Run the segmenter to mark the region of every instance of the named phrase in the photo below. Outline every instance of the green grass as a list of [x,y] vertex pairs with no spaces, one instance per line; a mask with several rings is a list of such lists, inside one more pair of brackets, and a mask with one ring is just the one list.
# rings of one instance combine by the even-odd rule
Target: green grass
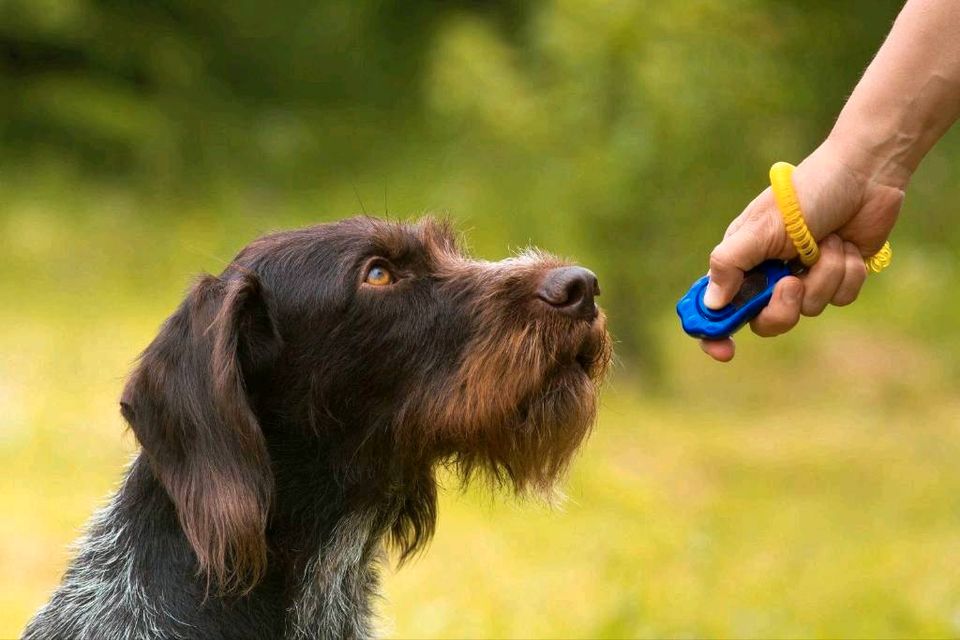
[[[773,343],[745,337],[732,366],[710,364],[675,328],[670,309],[642,311],[662,317],[663,380],[655,386],[640,384],[631,368],[618,366],[606,393],[599,422],[567,481],[568,502],[559,510],[450,486],[443,494],[438,534],[427,553],[399,571],[386,570],[383,625],[391,637],[632,637],[636,636],[839,637],[938,637],[960,635],[960,402],[953,359],[959,332],[945,321],[928,328],[925,322],[953,317],[942,307],[925,316],[917,310],[954,276],[950,270],[910,257],[868,287],[864,301]],[[101,203],[69,220],[45,215],[45,204],[24,198],[5,205],[0,320],[0,527],[0,637],[13,637],[56,585],[82,524],[115,486],[136,446],[115,409],[124,374],[197,270],[215,269],[264,223],[252,217],[226,223],[204,210],[151,226]],[[630,319],[612,318],[614,332]]]
[[956,402],[924,412],[862,413],[832,402],[777,402],[765,409],[726,411],[642,399],[643,394],[623,381],[609,396],[596,433],[575,469],[569,485],[570,503],[558,513],[474,495],[445,497],[438,537],[424,559],[387,580],[387,612],[398,637],[941,637],[957,635],[960,612],[956,566],[960,556],[960,474],[954,469],[960,447]]

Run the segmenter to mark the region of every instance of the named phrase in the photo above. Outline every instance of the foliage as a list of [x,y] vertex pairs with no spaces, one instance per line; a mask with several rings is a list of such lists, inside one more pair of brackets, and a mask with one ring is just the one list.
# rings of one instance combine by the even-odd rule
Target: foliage
[[[139,196],[258,200],[268,221],[277,208],[293,206],[308,216],[337,217],[382,201],[396,214],[441,209],[481,229],[484,247],[531,242],[577,257],[600,271],[608,307],[636,321],[620,330],[624,355],[646,354],[655,363],[645,309],[666,304],[700,269],[725,224],[763,184],[765,169],[774,159],[799,159],[819,141],[892,19],[900,1],[784,3],[758,0],[666,0],[656,3],[610,3],[600,0],[511,3],[286,2],[268,9],[258,3],[172,0],[134,4],[87,0],[9,1],[0,6],[0,41],[5,99],[0,106],[1,167],[37,162],[58,166],[88,179],[116,182]],[[924,216],[924,242],[943,242],[946,223],[938,207]],[[338,210],[324,206],[331,194],[348,187],[360,199]]]

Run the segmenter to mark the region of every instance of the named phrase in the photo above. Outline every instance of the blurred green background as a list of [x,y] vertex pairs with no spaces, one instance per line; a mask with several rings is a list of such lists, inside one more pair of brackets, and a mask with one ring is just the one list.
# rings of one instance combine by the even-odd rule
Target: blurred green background
[[362,211],[399,219],[439,211],[456,220],[479,256],[497,259],[531,243],[577,259],[598,272],[619,355],[596,431],[573,468],[565,509],[555,510],[449,486],[442,500],[439,532],[428,554],[386,578],[383,623],[388,637],[939,637],[960,635],[960,304],[954,295],[960,247],[960,139],[951,134],[929,156],[914,179],[895,239],[896,266],[868,283],[860,301],[771,342],[744,336],[732,365],[711,364],[678,330],[672,302],[699,275],[727,223],[762,188],[773,160],[798,161],[818,143],[897,13],[898,0],[725,0],[457,2],[178,0],[0,0],[0,591],[0,637],[14,636],[56,585],[82,524],[115,486],[136,446],[116,412],[123,376],[198,271],[219,271],[246,242],[264,231],[330,220]]

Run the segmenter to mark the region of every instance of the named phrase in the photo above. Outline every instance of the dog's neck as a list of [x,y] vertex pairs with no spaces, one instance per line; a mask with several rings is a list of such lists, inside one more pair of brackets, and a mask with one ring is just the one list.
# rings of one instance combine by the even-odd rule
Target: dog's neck
[[[373,481],[368,477],[351,477],[349,470],[336,466],[343,454],[330,452],[335,445],[313,434],[299,438],[300,429],[282,428],[270,435],[268,442],[275,473],[276,492],[267,531],[271,570],[281,571],[288,595],[285,622],[285,638],[366,637],[372,635],[371,623],[373,616],[371,605],[379,589],[377,570],[383,555],[384,539],[396,517],[398,500],[387,472]],[[363,475],[370,471],[353,470]],[[333,635],[332,629],[342,630]]]
[[431,535],[436,515],[436,487],[431,462],[402,460],[388,439],[369,434],[389,434],[391,430],[365,424],[348,424],[330,417],[323,423],[313,422],[308,430],[301,423],[277,424],[267,420],[266,438],[277,486],[267,533],[272,563],[280,566],[291,595],[286,618],[286,638],[325,638],[330,629],[343,629],[342,637],[371,636],[372,604],[379,590],[378,569],[385,556],[385,544],[391,537],[397,546],[411,548]]

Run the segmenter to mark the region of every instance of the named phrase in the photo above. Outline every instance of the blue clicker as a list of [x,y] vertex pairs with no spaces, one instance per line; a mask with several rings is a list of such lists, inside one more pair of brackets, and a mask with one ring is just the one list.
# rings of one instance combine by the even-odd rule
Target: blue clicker
[[768,260],[745,274],[742,288],[728,305],[718,310],[709,309],[702,302],[709,278],[705,276],[697,281],[679,301],[676,308],[684,331],[693,338],[720,339],[729,337],[756,316],[770,301],[774,287],[781,279],[794,273],[789,264],[780,260]]

